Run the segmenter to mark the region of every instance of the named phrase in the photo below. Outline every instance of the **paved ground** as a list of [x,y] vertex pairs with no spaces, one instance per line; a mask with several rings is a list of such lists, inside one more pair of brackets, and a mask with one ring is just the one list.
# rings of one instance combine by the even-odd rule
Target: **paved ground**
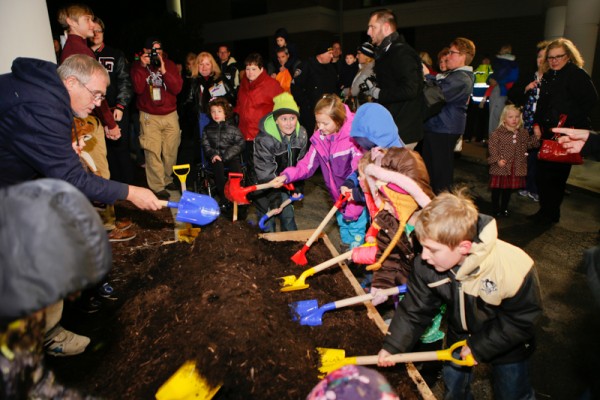
[[[593,301],[581,263],[583,250],[600,244],[600,194],[574,186],[569,186],[570,194],[564,198],[561,222],[548,228],[539,227],[523,218],[537,211],[537,203],[514,194],[510,204],[511,217],[498,220],[500,238],[523,248],[535,260],[541,284],[545,310],[538,329],[538,348],[533,359],[533,382],[539,399],[577,399],[596,378],[600,353],[600,342],[597,338],[600,331],[599,308]],[[474,195],[480,212],[491,213],[490,194],[487,184],[488,180],[487,168],[482,162],[486,150],[467,143],[462,157],[456,160],[455,183],[468,185]],[[316,177],[308,182],[304,204],[296,209],[299,229],[315,228],[333,205],[323,186],[322,178]],[[485,366],[478,368],[477,380],[474,384],[476,398],[492,398],[487,370]],[[335,243],[340,243],[337,228],[334,221],[327,226],[326,232]],[[441,389],[439,385],[431,385],[435,394],[441,399]],[[598,175],[592,177],[583,173],[585,180],[598,183]],[[593,171],[599,164],[591,166]]]

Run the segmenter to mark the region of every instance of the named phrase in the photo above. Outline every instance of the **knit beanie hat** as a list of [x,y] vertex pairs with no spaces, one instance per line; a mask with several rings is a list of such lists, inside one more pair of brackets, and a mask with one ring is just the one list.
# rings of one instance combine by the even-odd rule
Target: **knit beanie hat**
[[314,53],[315,55],[319,55],[325,53],[329,51],[332,51],[332,43],[328,41],[321,41],[316,44],[314,49]]
[[299,108],[292,95],[288,92],[284,92],[273,98],[274,106],[273,111],[273,115],[275,119],[284,114],[293,114],[299,117]]
[[369,42],[365,42],[358,46],[357,51],[371,58],[375,58],[375,50],[374,46],[370,43]]
[[362,366],[352,365],[347,365],[332,372],[316,385],[306,399],[309,400],[327,400],[331,399],[360,400],[368,399],[375,400],[398,400],[399,398],[394,392],[386,378],[377,371]]

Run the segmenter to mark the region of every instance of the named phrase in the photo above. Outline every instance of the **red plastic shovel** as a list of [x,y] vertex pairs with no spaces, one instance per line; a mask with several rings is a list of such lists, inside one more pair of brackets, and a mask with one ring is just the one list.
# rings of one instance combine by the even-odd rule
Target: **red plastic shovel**
[[343,203],[347,201],[350,196],[350,192],[345,194],[341,194],[337,201],[321,223],[313,233],[305,244],[302,249],[295,253],[291,258],[292,261],[297,264],[303,266],[308,264],[308,260],[306,258],[306,254],[312,244],[316,240],[330,220],[338,210],[342,207]]

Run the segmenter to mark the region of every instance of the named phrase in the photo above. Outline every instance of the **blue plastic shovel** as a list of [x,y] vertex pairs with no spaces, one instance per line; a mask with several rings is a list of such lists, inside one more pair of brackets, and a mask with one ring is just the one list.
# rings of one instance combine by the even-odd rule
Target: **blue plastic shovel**
[[303,195],[298,196],[300,197],[290,197],[281,203],[280,207],[276,209],[269,210],[266,214],[262,216],[259,222],[259,226],[261,230],[265,230],[266,228],[265,224],[268,219],[277,214],[278,214],[278,210],[282,209],[286,207],[293,202],[296,201],[303,199]]
[[[319,307],[317,300],[308,300],[296,302],[289,305],[291,310],[292,320],[299,321],[301,325],[315,326],[322,325],[322,317],[325,312],[360,303],[371,300],[375,297],[371,292],[370,294],[361,295],[332,302]],[[380,294],[388,296],[407,292],[407,285],[401,285],[379,291]]]
[[163,201],[163,206],[171,208],[177,208],[178,210],[176,218],[177,221],[199,225],[206,225],[214,221],[220,214],[220,210],[217,202],[212,197],[205,195],[187,191],[183,191],[181,198],[179,202]]

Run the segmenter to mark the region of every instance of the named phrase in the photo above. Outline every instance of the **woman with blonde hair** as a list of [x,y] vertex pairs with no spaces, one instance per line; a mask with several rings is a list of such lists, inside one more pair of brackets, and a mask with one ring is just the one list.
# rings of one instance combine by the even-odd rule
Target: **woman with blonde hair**
[[[545,72],[542,78],[539,97],[536,108],[533,131],[537,135],[541,135],[542,139],[551,139],[554,135],[551,129],[557,126],[562,114],[566,116],[564,127],[587,129],[591,128],[590,114],[598,100],[598,94],[589,75],[582,69],[584,62],[578,50],[570,40],[563,38],[559,38],[549,43],[546,49],[546,55],[544,65]],[[542,160],[538,159],[536,180],[538,187],[540,210],[529,218],[538,222],[547,223],[557,223],[560,219],[560,209],[571,168],[570,164]]]

